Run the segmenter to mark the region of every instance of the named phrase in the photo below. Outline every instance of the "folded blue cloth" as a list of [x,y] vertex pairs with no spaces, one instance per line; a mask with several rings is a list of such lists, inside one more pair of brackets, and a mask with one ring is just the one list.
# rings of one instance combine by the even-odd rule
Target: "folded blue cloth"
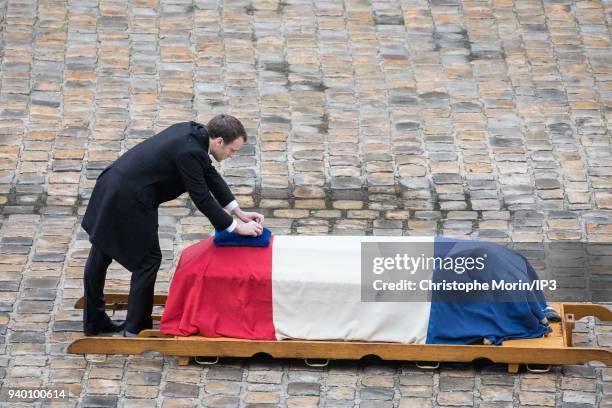
[[214,242],[217,246],[241,246],[262,247],[266,247],[269,245],[271,236],[271,231],[264,227],[261,235],[257,237],[242,236],[235,232],[229,232],[225,230],[221,231],[215,231]]

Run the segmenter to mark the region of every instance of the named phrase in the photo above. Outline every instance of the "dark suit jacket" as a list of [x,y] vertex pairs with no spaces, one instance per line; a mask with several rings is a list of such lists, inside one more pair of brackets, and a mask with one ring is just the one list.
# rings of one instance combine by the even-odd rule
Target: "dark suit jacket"
[[198,209],[209,218],[216,230],[224,230],[232,224],[233,218],[222,208],[235,199],[228,186],[212,165],[208,152],[209,139],[205,126],[195,122],[186,122],[173,125],[133,147],[102,172],[98,177],[81,225],[88,232],[91,243],[131,271],[136,269],[147,253],[157,241],[158,207],[161,203],[172,200],[187,191]]

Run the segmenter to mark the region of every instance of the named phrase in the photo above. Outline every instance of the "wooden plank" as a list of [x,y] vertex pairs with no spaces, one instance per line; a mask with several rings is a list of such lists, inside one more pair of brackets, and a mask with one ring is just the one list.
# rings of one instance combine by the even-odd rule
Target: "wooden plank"
[[[166,355],[180,356],[179,364],[187,364],[190,356],[250,357],[259,353],[264,353],[276,358],[323,359],[359,359],[369,355],[375,355],[385,360],[469,362],[484,358],[496,363],[508,363],[508,372],[517,372],[520,364],[582,364],[591,361],[599,361],[609,366],[612,365],[612,350],[600,348],[581,348],[571,347],[571,340],[566,339],[568,329],[571,337],[571,327],[565,319],[560,323],[551,323],[552,333],[546,337],[534,339],[511,340],[504,342],[502,346],[410,344],[371,342],[323,341],[288,340],[279,341],[261,340],[249,340],[234,338],[210,338],[199,336],[168,336],[156,330],[147,330],[140,333],[139,337],[131,338],[109,337],[88,337],[77,340],[69,346],[68,352],[79,354],[139,354],[146,351],[156,351]],[[569,304],[569,310],[581,316],[593,315],[605,318],[610,311],[601,305]],[[553,304],[562,317],[568,314],[567,304]]]
[[[127,304],[128,300],[128,293],[105,293],[104,295],[107,309],[112,309],[113,304]],[[167,298],[167,294],[154,294],[154,306],[164,306],[166,302]],[[84,305],[84,298],[82,297],[75,302],[74,309],[83,309]],[[124,310],[122,309],[115,309],[118,310]]]
[[507,367],[507,372],[513,374],[514,374],[518,373],[520,365],[518,364],[508,364]]
[[158,330],[154,330],[149,329],[145,330],[142,330],[138,335],[138,337],[151,338],[173,338],[176,337],[171,335],[165,334],[163,333]]
[[562,334],[564,345],[567,347],[573,347],[573,332],[575,319],[574,321],[574,314],[566,312],[564,305],[561,305],[559,311],[560,309],[560,314],[562,318],[561,324],[562,326]]
[[78,354],[139,354],[146,351],[157,351],[164,355],[183,356],[251,357],[258,353],[264,353],[276,358],[343,359],[355,360],[374,354],[384,360],[468,362],[484,358],[496,363],[523,364],[581,364],[591,361],[599,361],[607,365],[612,365],[612,350],[593,348],[540,348],[538,352],[525,352],[525,347],[470,345],[398,344],[399,343],[307,341],[287,340],[279,341],[245,340],[218,338],[213,339],[195,336],[182,338],[141,338],[89,337],[76,340],[68,347],[68,352]]
[[547,349],[564,348],[564,341],[561,323],[552,323],[551,326],[552,332],[546,336],[541,338],[523,339],[507,340],[502,343],[501,347],[537,348],[545,348]]
[[591,316],[596,317],[602,321],[612,321],[612,312],[607,306],[603,305],[596,304],[578,303],[563,303],[564,312],[573,314],[575,320],[579,320],[584,317]]

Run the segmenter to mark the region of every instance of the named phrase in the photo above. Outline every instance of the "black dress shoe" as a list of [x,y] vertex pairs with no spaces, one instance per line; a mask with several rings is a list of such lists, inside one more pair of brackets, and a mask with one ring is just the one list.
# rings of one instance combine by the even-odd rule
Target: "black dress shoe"
[[125,325],[125,321],[114,322],[110,320],[104,324],[99,326],[95,326],[92,328],[84,328],[84,332],[86,336],[96,336],[107,333],[114,333],[119,332],[123,330]]

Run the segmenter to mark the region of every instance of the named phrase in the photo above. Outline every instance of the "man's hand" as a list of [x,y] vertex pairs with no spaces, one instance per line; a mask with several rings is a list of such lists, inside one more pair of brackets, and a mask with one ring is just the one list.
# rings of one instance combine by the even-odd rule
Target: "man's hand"
[[257,223],[262,226],[263,226],[264,221],[264,217],[263,215],[256,212],[245,212],[237,208],[234,212],[237,217],[242,221],[246,223],[253,221]]
[[251,236],[256,237],[261,235],[263,231],[263,226],[254,221],[250,221],[243,224],[238,224],[234,231],[242,236]]

